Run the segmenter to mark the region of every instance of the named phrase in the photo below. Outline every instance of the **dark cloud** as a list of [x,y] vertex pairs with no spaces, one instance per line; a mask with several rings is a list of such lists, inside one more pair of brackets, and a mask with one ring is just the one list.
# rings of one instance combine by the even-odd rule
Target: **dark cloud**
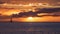
[[36,17],[37,16],[37,12],[29,11],[27,12],[21,12],[18,14],[14,14],[11,16],[16,17],[30,17],[28,16]]
[[42,8],[38,8],[34,10],[37,10],[38,13],[49,13],[60,12],[60,8],[44,8],[40,9]]
[[[14,14],[11,16],[16,17],[30,17],[28,16],[36,17],[40,17],[36,14],[41,14],[42,12],[44,15],[45,16],[60,16],[59,11],[60,13],[60,8],[45,8],[41,9],[41,8],[36,10],[39,10],[35,12],[31,11],[25,12],[21,12],[18,14]],[[43,13],[48,13],[46,14]]]
[[[52,16],[56,17],[60,16],[60,8],[44,8],[42,9],[40,8],[36,10],[39,10],[35,12],[31,11],[25,12],[21,12],[17,14],[13,14],[10,16],[3,15],[3,17],[0,13],[0,19],[10,19],[11,17],[14,18],[27,17],[31,17],[29,16],[36,17],[41,17],[48,16]],[[40,14],[44,13],[42,14],[44,15],[40,16],[36,15],[39,13]]]

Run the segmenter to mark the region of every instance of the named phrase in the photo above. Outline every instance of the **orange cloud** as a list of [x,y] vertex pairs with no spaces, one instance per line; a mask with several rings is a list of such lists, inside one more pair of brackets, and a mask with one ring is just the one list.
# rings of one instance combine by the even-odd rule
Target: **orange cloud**
[[0,13],[3,15],[8,15],[17,14],[21,11],[20,10],[16,9],[0,9]]

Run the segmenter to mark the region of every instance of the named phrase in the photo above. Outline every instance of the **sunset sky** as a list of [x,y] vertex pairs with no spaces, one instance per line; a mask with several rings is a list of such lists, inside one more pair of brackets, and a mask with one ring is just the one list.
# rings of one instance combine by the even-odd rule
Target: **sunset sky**
[[[10,10],[13,12],[15,11],[16,12],[16,11],[20,11],[20,9],[21,7],[19,8],[18,4],[29,4],[29,3],[43,3],[44,4],[45,3],[46,4],[46,3],[49,4],[51,6],[53,5],[53,6],[60,6],[60,0],[0,0],[0,14],[2,12],[4,13],[5,12],[6,13],[6,12],[10,12]],[[11,5],[11,4],[14,5],[14,6],[7,6],[7,5]],[[30,7],[23,7],[23,8],[30,8]],[[14,9],[9,9],[9,8],[14,8]],[[7,7],[8,9],[6,9]],[[6,4],[8,4],[6,5]],[[17,5],[17,6],[16,5]],[[15,7],[14,7],[15,6]],[[17,9],[18,8],[18,9]],[[10,14],[11,14],[11,13]]]
[[[9,19],[11,18],[9,16],[13,14],[19,14],[21,12],[27,12],[31,10],[34,11],[34,9],[43,7],[44,8],[51,8],[55,7],[58,8],[59,7],[60,9],[60,0],[0,0],[0,21],[10,20]],[[51,16],[47,16],[45,17],[41,17],[40,19],[40,17],[36,19],[37,18],[33,18],[32,21],[36,21],[39,22],[37,21],[44,22],[46,21],[51,22],[60,22],[60,16],[53,17]],[[12,19],[18,21],[16,20],[20,21],[18,20],[22,21],[23,19],[23,21],[28,18],[18,18],[20,19],[17,18]],[[55,13],[59,15],[60,15],[60,11],[56,12],[51,11],[54,12],[50,14],[50,15]],[[36,7],[31,7],[34,6],[35,5]],[[47,15],[49,15],[48,13]],[[48,12],[49,12],[49,11],[48,10]],[[43,12],[43,14],[44,14],[44,13]],[[7,17],[8,17],[8,18],[7,19]],[[3,18],[4,18],[4,19],[3,20]],[[30,19],[29,18],[29,20],[30,20]],[[34,4],[34,5],[33,5],[33,4]]]
[[60,0],[0,0],[0,4],[3,3],[17,3],[15,4],[22,3],[30,3],[35,2],[33,3],[37,2],[41,2],[50,3],[54,4],[55,3],[59,3],[60,1]]

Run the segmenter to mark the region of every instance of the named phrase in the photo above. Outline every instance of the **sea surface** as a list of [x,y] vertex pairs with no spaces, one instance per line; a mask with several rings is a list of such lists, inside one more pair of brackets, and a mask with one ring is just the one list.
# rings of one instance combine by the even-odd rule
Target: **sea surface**
[[13,23],[9,22],[0,22],[0,34],[60,34],[60,23],[56,22],[55,23],[51,22],[52,23],[49,22],[45,23],[47,22],[44,23],[40,22],[42,23],[37,23],[29,22],[31,23],[26,22],[22,23],[23,22],[11,22]]

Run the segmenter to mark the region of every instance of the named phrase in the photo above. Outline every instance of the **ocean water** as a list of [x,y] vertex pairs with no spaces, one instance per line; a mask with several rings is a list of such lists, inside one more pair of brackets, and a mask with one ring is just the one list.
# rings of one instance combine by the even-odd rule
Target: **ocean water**
[[14,23],[16,22],[11,23],[7,22],[9,23],[5,22],[0,22],[0,34],[60,34],[60,23],[56,22],[55,23],[51,22],[53,23],[48,22],[46,23],[47,22],[43,23],[31,23],[33,22],[29,23],[27,22],[21,23],[23,22],[17,23],[19,22]]

